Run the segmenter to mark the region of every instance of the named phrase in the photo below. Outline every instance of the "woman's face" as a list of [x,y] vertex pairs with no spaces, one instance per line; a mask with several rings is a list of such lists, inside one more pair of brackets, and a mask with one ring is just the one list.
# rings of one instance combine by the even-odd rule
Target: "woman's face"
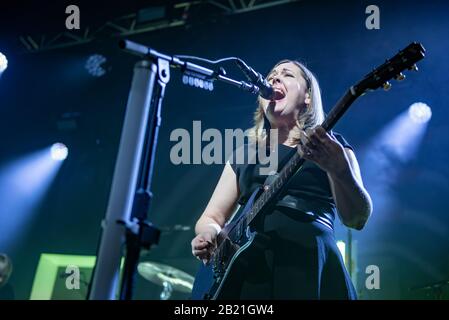
[[269,83],[273,86],[275,92],[274,97],[269,100],[259,98],[266,116],[271,123],[277,126],[290,123],[296,120],[304,107],[306,107],[305,102],[308,97],[306,80],[304,79],[298,66],[291,62],[287,62],[278,65],[268,74],[267,79]]

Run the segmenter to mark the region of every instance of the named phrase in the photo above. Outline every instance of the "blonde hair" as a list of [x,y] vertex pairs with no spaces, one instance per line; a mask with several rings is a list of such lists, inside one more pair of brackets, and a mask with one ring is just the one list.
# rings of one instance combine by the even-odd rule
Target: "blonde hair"
[[[296,126],[299,130],[297,136],[293,137],[298,143],[300,138],[299,135],[300,130],[304,130],[321,125],[324,120],[324,112],[322,104],[320,87],[316,78],[312,72],[299,61],[286,59],[278,62],[272,69],[281,64],[290,62],[296,65],[300,71],[307,84],[307,91],[310,97],[310,103],[303,113],[302,111],[296,121]],[[249,129],[249,138],[254,141],[264,140],[269,135],[269,131],[271,127],[259,99],[259,104],[254,114],[254,126]]]

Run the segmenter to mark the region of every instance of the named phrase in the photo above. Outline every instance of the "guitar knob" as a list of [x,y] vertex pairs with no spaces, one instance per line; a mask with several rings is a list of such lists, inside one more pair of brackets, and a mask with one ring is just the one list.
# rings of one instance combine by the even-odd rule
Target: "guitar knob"
[[398,74],[395,78],[397,81],[403,81],[406,77],[402,72]]
[[382,86],[385,91],[391,90],[389,89],[392,87],[391,83],[387,81],[388,82],[385,82]]
[[409,70],[414,71],[415,71],[415,72],[419,70],[416,64],[415,64],[409,68]]

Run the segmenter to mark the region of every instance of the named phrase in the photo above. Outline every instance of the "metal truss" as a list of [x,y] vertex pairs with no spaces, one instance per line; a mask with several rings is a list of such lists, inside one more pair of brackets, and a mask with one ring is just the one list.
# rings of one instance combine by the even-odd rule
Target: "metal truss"
[[219,15],[233,15],[253,11],[300,1],[300,0],[199,0],[195,1],[185,1],[174,4],[172,10],[172,17],[144,24],[139,24],[136,12],[108,21],[96,29],[87,27],[80,30],[66,31],[51,35],[41,35],[37,36],[25,35],[20,36],[19,40],[26,50],[26,52],[34,53],[84,44],[91,42],[101,37],[121,37],[144,33],[153,31],[186,25],[189,21],[189,11],[195,8],[201,7],[210,10]]

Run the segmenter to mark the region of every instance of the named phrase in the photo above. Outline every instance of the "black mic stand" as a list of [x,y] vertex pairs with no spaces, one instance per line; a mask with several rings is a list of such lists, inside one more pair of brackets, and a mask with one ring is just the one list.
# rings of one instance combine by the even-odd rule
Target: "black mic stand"
[[[205,79],[222,81],[257,95],[260,89],[254,84],[236,80],[226,77],[222,69],[217,72],[189,62],[185,62],[174,56],[165,55],[145,46],[122,39],[118,45],[124,50],[145,59],[135,65],[133,78],[129,96],[116,164],[105,218],[102,223],[102,233],[92,280],[88,295],[89,299],[98,300],[115,299],[128,300],[132,299],[133,284],[142,247],[148,249],[159,241],[160,231],[147,221],[147,217],[152,198],[151,186],[159,128],[161,124],[161,110],[166,86],[170,79],[170,67],[180,68],[182,72],[199,75]],[[125,248],[125,257],[119,295],[117,291],[120,275],[120,267],[123,254],[122,248]]]

